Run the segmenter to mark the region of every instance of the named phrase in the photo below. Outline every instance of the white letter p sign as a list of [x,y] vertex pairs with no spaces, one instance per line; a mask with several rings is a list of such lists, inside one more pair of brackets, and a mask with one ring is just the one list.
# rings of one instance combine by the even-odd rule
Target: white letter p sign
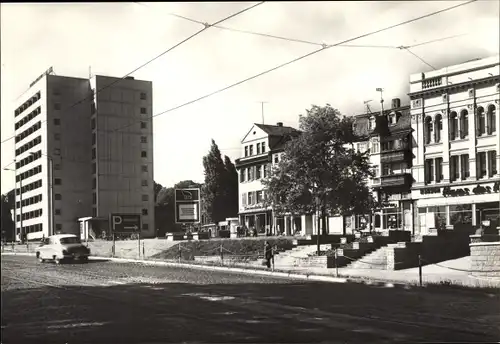
[[116,225],[118,225],[122,224],[122,217],[120,216],[115,216],[117,215],[113,216],[112,221],[112,226],[114,231],[116,229]]

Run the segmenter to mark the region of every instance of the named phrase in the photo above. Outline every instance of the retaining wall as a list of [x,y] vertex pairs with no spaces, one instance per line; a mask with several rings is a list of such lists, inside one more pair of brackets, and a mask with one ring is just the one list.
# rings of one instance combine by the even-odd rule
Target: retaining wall
[[470,275],[475,277],[490,278],[500,278],[500,235],[472,235],[471,238],[470,250],[471,254],[471,270]]

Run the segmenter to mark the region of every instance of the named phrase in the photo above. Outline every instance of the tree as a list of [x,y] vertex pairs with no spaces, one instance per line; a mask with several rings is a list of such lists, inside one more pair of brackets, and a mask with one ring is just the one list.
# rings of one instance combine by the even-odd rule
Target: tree
[[338,111],[328,104],[324,107],[314,106],[307,111],[307,116],[299,116],[301,134],[291,138],[285,145],[283,158],[270,175],[263,182],[266,188],[266,205],[270,205],[279,212],[289,212],[299,214],[310,214],[316,211],[321,212],[323,233],[326,229],[326,216],[336,216],[358,212],[364,213],[374,206],[371,190],[366,183],[369,177],[373,175],[367,153],[356,153],[352,147],[354,139],[351,119],[342,116]]
[[225,217],[234,217],[238,212],[238,174],[234,164],[233,164],[228,156],[224,156],[224,160],[225,174],[223,186],[224,190]]
[[159,193],[163,188],[163,186],[161,184],[154,182],[154,201],[157,202],[158,195]]
[[14,209],[15,201],[15,191],[14,189],[4,195],[0,195],[1,209],[0,217],[1,235],[2,239],[7,241],[11,241],[15,240],[15,225],[14,221],[12,217],[12,210]]
[[224,199],[225,193],[224,186],[224,182],[226,178],[226,171],[224,163],[221,157],[220,151],[213,138],[209,153],[203,157],[203,162],[205,178],[205,181],[203,189],[204,203],[204,210],[208,218],[208,222],[213,222],[217,223],[225,219],[226,212],[225,211],[225,203]]

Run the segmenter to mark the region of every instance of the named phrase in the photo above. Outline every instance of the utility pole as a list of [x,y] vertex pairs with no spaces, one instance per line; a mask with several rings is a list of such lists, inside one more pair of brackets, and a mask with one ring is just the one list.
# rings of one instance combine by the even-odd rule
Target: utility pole
[[380,97],[381,97],[380,101],[381,105],[381,112],[382,110],[381,115],[385,114],[384,113],[384,107],[383,102],[384,104],[383,94],[383,90],[384,92],[383,88],[376,88],[376,91],[379,92],[380,92]]

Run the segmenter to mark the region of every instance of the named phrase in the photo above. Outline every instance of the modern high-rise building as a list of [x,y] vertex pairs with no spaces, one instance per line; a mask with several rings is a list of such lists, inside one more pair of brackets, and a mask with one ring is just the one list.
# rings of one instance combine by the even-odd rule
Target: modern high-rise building
[[31,84],[29,90],[21,96],[15,114],[16,206],[16,234],[25,236],[29,241],[60,232],[76,234],[80,232],[78,219],[86,216],[106,218],[112,213],[128,213],[141,214],[142,229],[141,235],[146,237],[154,234],[153,150],[152,141],[152,82],[129,79],[121,79],[99,76],[89,79],[53,75],[51,68]]

